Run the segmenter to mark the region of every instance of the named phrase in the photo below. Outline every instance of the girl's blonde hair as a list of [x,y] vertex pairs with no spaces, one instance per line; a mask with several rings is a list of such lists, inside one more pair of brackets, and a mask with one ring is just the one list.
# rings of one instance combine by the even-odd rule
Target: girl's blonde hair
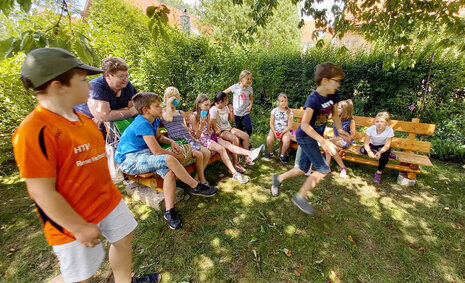
[[382,118],[388,123],[390,122],[391,118],[389,112],[385,111],[381,111],[383,112],[379,112],[375,117],[376,118]]
[[244,70],[240,73],[239,78],[239,82],[245,77],[249,76],[247,75],[252,75],[252,74],[251,72],[247,70]]
[[170,97],[175,96],[176,96],[176,98],[180,97],[180,94],[177,88],[172,86],[169,86],[171,87],[166,88],[164,92],[164,100],[165,104]]
[[[282,98],[286,98],[287,101],[288,99],[287,94],[283,92],[284,93],[280,93],[277,98],[278,108],[279,106],[279,100]],[[288,105],[286,107],[286,113],[289,115],[291,111]]]
[[341,114],[340,116],[341,120],[348,120],[352,118],[354,109],[353,102],[351,99],[346,99],[348,100],[343,100],[338,103],[340,104],[342,109]]
[[200,119],[200,113],[201,111],[199,105],[204,102],[211,99],[205,94],[199,94],[195,101],[193,109],[193,114],[195,115],[196,121],[199,121]]

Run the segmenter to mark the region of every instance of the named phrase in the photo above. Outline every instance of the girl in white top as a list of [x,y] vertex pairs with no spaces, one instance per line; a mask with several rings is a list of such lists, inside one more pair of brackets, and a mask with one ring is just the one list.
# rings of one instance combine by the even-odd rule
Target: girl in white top
[[389,126],[390,118],[390,114],[387,112],[379,112],[375,118],[375,125],[369,127],[366,132],[366,136],[365,140],[364,145],[360,150],[361,153],[367,155],[371,158],[379,160],[378,171],[375,173],[373,181],[377,183],[381,183],[381,177],[382,171],[388,163],[390,157],[394,159],[398,159],[396,155],[390,151],[391,143],[394,133],[393,129]]
[[281,93],[278,97],[277,101],[278,107],[274,108],[271,112],[270,119],[270,129],[269,133],[267,137],[267,143],[268,153],[263,157],[267,158],[271,158],[273,155],[273,142],[277,139],[281,139],[282,143],[280,161],[286,164],[288,160],[287,151],[289,147],[291,139],[290,129],[291,129],[293,117],[293,113],[288,106],[288,98],[285,93]]
[[[233,110],[231,104],[228,105],[228,95],[224,92],[217,92],[214,98],[214,106],[211,107],[210,112],[210,121],[213,132],[217,134],[221,138],[230,142],[237,146],[241,146],[241,139],[242,141],[242,148],[249,149],[249,137],[247,133],[236,128],[232,127],[229,121],[233,119]],[[233,163],[237,171],[244,173],[245,171],[244,167],[238,162],[238,155],[233,153]],[[254,165],[250,158],[246,157],[245,161],[247,165]]]
[[250,114],[252,108],[253,102],[253,90],[251,86],[253,81],[251,72],[247,70],[243,70],[239,76],[239,82],[231,86],[223,92],[228,93],[233,92],[233,98],[234,118],[236,126],[239,129],[246,132],[250,137],[252,133],[252,124]]

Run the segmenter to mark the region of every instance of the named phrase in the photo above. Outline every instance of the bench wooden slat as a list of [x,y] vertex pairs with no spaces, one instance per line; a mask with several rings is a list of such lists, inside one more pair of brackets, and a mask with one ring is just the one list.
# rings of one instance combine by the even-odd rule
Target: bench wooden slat
[[[374,166],[378,166],[378,160],[376,160],[365,158],[360,156],[348,155],[344,155],[344,160],[370,165]],[[420,173],[420,169],[415,169],[405,165],[402,165],[389,162],[386,166],[386,168],[389,168],[401,171],[402,171],[419,174]]]
[[[415,164],[424,166],[428,166],[432,167],[433,165],[428,157],[424,155],[421,155],[413,153],[409,153],[401,151],[394,151],[396,150],[392,151],[398,156],[398,161],[401,162]],[[351,154],[360,155],[360,148],[363,146],[361,145],[356,144],[351,146],[347,149],[345,149],[345,152]],[[346,156],[344,156],[345,160]]]
[[[406,132],[411,133],[427,135],[434,135],[435,130],[436,126],[435,124],[420,123],[407,121],[395,120],[390,120],[390,126],[396,131]],[[368,127],[374,125],[375,121],[375,118],[369,117],[358,116],[354,116],[354,119],[357,126],[361,126]]]

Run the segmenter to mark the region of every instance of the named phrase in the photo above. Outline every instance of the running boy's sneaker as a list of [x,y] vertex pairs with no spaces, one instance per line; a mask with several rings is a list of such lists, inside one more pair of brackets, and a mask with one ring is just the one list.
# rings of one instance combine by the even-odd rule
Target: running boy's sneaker
[[205,197],[210,197],[214,196],[217,192],[218,190],[216,187],[204,184],[204,183],[199,182],[197,186],[197,187],[192,189],[192,193],[193,195],[197,195]]
[[377,172],[376,171],[373,179],[373,181],[376,183],[380,183],[381,181],[382,174]]
[[302,212],[312,215],[315,214],[315,211],[311,205],[309,204],[307,199],[303,198],[297,193],[293,196],[292,201]]
[[[176,212],[174,208],[171,208],[171,209],[167,211],[165,209],[164,214],[164,219],[167,220],[171,229],[177,229],[182,227],[182,221],[180,216],[177,211]],[[145,281],[140,281],[143,282]]]
[[286,155],[282,155],[281,154],[280,159],[282,163],[287,163],[288,161],[288,156]]
[[265,146],[263,143],[261,146],[253,150],[251,154],[250,153],[250,158],[252,161],[252,162],[257,160],[261,155],[264,152]]
[[245,173],[246,171],[244,167],[239,163],[238,163],[234,166],[237,171],[241,173]]
[[279,174],[273,174],[272,177],[272,185],[271,190],[272,196],[278,196],[279,194],[279,187],[281,183],[280,184],[279,178]]
[[232,178],[237,181],[243,184],[247,183],[249,182],[249,178],[245,176],[238,172],[234,173],[234,174]]
[[150,273],[152,274],[148,274],[138,277],[132,277],[131,282],[132,283],[158,283],[160,282],[162,278],[161,274],[157,273]]
[[265,154],[264,157],[265,158],[269,159],[273,157],[274,156],[273,152],[269,152]]

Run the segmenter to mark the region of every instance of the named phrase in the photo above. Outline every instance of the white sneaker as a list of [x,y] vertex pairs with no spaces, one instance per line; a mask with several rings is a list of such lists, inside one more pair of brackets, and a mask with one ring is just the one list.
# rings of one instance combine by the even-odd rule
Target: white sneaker
[[341,169],[340,173],[340,177],[343,178],[347,178],[347,172],[346,168],[342,168],[344,169]]
[[263,143],[261,146],[253,150],[249,156],[252,161],[253,162],[257,160],[261,155],[264,152],[265,146]]
[[245,176],[238,172],[237,172],[233,175],[232,179],[237,181],[243,184],[247,183],[249,182],[249,178]]

